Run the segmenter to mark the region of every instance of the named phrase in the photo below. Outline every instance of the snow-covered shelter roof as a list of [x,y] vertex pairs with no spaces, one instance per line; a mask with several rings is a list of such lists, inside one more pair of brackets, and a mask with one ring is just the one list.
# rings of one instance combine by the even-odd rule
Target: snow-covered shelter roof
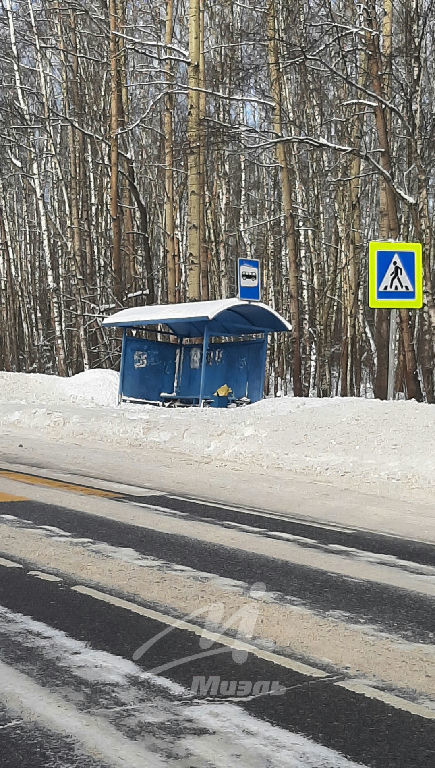
[[166,325],[176,335],[183,338],[203,337],[206,325],[210,335],[240,335],[291,330],[291,325],[274,310],[260,302],[250,302],[234,298],[211,301],[204,301],[174,304],[164,304],[134,307],[117,312],[103,321],[104,327],[121,327],[130,328],[161,324]]

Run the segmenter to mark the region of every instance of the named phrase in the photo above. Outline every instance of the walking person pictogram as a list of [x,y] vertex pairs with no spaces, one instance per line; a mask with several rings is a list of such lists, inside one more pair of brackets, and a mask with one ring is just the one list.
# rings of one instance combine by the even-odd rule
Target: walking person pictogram
[[[403,271],[402,267],[398,264],[395,259],[393,262],[393,270],[390,274],[391,279],[390,284],[390,290],[392,289],[395,282],[397,281],[401,289],[403,290],[403,284],[401,278]],[[397,285],[394,290],[398,290]]]
[[409,293],[414,290],[405,267],[399,254],[393,252],[391,260],[382,280],[379,285],[379,289],[385,292],[393,293]]

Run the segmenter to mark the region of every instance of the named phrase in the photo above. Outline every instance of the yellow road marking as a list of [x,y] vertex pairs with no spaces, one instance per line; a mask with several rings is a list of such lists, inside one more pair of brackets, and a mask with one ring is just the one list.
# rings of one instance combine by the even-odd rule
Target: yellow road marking
[[[50,479],[43,477],[5,470],[0,470],[0,476],[17,482],[48,487],[80,494],[87,495],[110,498],[119,498],[119,494],[112,492],[74,484],[57,480]],[[10,500],[14,500],[11,496]],[[0,501],[2,500],[0,495]]]
[[12,502],[28,500],[25,497],[17,496],[11,494],[5,493],[0,492],[0,503],[3,502]]

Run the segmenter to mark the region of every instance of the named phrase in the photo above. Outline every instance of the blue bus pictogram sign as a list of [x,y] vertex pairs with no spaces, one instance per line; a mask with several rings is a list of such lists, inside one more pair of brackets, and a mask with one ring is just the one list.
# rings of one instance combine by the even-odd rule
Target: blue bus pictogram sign
[[260,262],[256,260],[239,258],[238,261],[238,276],[239,298],[243,300],[260,301],[261,294],[260,277]]

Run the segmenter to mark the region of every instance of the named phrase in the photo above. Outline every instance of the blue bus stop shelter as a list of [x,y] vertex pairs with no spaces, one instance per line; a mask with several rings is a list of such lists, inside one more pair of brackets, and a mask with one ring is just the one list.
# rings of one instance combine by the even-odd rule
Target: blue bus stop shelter
[[[214,392],[226,384],[231,390],[230,401],[256,402],[263,397],[268,333],[291,330],[290,324],[275,311],[262,303],[231,298],[222,300],[136,307],[120,311],[104,320],[102,326],[123,328],[123,335],[119,391],[119,402],[126,400],[160,404],[177,403],[187,405],[219,404]],[[154,328],[156,338],[140,338],[141,330]]]

